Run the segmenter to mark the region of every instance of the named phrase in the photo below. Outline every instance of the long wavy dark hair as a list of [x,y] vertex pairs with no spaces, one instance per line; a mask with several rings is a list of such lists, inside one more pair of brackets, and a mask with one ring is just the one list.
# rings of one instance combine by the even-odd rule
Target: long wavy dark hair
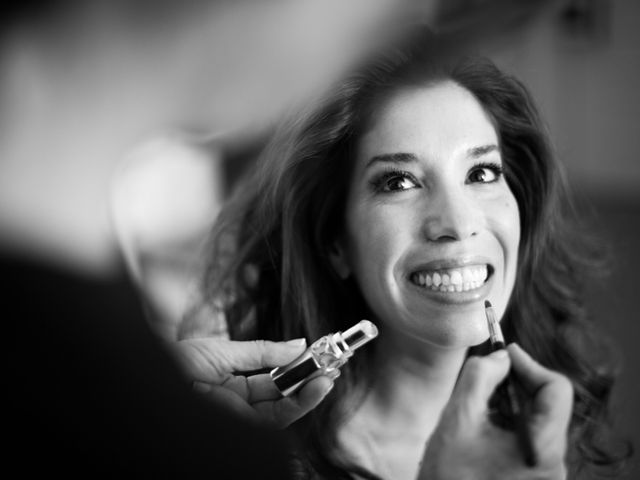
[[[586,274],[593,266],[594,250],[583,247],[583,239],[570,224],[563,179],[538,113],[526,88],[517,80],[501,72],[488,60],[455,56],[422,27],[360,65],[323,99],[302,112],[297,112],[277,130],[253,172],[239,186],[218,217],[212,236],[204,295],[225,316],[231,338],[284,340],[304,336],[311,342],[322,335],[349,327],[370,312],[354,282],[340,279],[329,264],[329,247],[344,228],[344,210],[356,143],[381,102],[397,89],[450,80],[471,92],[494,121],[502,153],[506,179],[518,203],[521,225],[518,271],[514,288],[503,322],[506,338],[517,342],[542,364],[569,377],[576,393],[570,432],[568,462],[573,477],[584,465],[613,470],[627,454],[612,448],[608,435],[607,404],[614,377],[613,366],[588,354],[599,344],[583,306]],[[297,464],[303,477],[317,475],[330,478],[377,477],[345,459],[337,447],[337,431],[347,414],[361,401],[373,379],[366,366],[375,350],[374,344],[351,360],[327,400],[293,427],[303,432]]]

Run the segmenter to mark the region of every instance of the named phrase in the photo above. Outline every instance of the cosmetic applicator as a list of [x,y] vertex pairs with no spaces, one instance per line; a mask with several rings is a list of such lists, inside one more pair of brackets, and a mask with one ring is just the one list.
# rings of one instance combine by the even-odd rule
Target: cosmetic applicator
[[361,320],[360,322],[343,332],[338,332],[321,337],[305,350],[302,354],[287,365],[273,369],[270,374],[276,386],[283,396],[291,395],[312,379],[320,375],[332,372],[343,366],[354,353],[358,349],[378,336],[378,329],[373,323],[367,320]]
[[[515,429],[515,433],[527,466],[534,467],[537,463],[537,455],[534,448],[525,413],[515,387],[515,379],[513,370],[510,370],[506,378],[497,388],[496,392],[507,400],[508,415],[513,421]],[[490,302],[485,300],[485,310],[490,336],[490,340],[492,352],[506,348],[504,339],[500,325]]]

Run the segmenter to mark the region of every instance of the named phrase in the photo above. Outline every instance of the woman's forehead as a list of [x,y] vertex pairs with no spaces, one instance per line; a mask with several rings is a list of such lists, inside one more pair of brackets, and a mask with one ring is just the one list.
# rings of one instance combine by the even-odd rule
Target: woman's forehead
[[409,152],[419,156],[434,157],[455,155],[460,150],[466,150],[480,146],[499,143],[492,119],[473,95],[469,91],[452,81],[448,80],[417,87],[406,87],[393,92],[380,102],[373,111],[368,127],[359,138],[357,149],[357,157],[360,163],[376,155],[400,152]]

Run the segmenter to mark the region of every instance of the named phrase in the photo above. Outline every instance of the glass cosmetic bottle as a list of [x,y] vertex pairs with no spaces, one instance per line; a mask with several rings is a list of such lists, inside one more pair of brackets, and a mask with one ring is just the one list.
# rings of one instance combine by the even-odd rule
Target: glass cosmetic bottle
[[343,366],[354,353],[358,349],[373,339],[378,335],[378,328],[368,320],[362,320],[344,332],[338,332],[324,336],[317,340],[304,351],[301,355],[286,366],[278,367],[271,371],[271,376],[280,392],[285,396],[292,394],[309,381],[317,376],[329,373]]

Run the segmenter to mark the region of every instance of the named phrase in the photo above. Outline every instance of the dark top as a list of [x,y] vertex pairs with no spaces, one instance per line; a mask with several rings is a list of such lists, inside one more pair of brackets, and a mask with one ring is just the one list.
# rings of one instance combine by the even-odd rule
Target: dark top
[[147,327],[136,292],[123,276],[104,282],[74,276],[0,254],[0,314],[6,329],[4,396],[6,402],[3,424],[5,471],[19,472],[21,477],[31,477],[35,474],[61,474],[65,477],[112,477],[135,473],[151,478],[156,475],[186,478],[286,478],[283,443],[280,437],[247,424],[232,414],[193,394],[174,361]]

